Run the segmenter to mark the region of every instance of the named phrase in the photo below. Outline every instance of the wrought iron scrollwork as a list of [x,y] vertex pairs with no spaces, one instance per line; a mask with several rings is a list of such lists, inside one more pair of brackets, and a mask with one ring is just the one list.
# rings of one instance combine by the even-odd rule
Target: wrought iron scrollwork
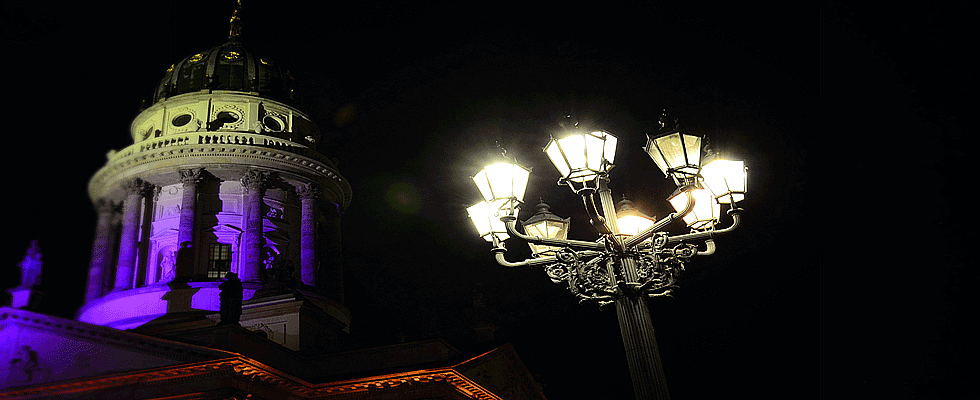
[[566,283],[570,291],[582,301],[612,301],[617,294],[615,285],[606,270],[607,264],[612,261],[605,255],[593,255],[589,257],[583,257],[581,253],[566,248],[557,252],[556,256],[557,262],[545,266],[544,270],[551,280],[556,283]]
[[683,242],[668,248],[669,241],[666,233],[659,233],[652,238],[651,243],[643,246],[628,255],[619,255],[634,258],[636,267],[636,281],[616,282],[616,279],[624,279],[616,260],[612,253],[599,254],[584,252],[577,252],[567,248],[561,249],[555,254],[556,262],[544,266],[545,272],[554,283],[566,283],[571,293],[582,302],[596,302],[601,306],[612,302],[619,298],[632,294],[654,297],[671,296],[684,270],[684,264],[697,254],[697,246]]

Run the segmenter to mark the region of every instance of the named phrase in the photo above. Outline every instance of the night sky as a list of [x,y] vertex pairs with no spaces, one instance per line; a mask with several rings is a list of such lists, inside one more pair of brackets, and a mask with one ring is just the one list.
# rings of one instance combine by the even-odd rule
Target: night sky
[[[641,149],[665,107],[690,131],[708,135],[715,150],[747,162],[750,182],[743,227],[717,240],[718,253],[690,262],[675,300],[649,302],[670,390],[676,400],[729,394],[769,398],[969,398],[978,392],[964,383],[977,326],[968,298],[975,298],[976,272],[969,270],[961,252],[968,244],[946,218],[964,211],[957,184],[964,180],[961,116],[967,106],[953,101],[976,79],[959,44],[977,36],[958,25],[968,10],[955,7],[885,10],[827,5],[760,7],[738,3],[670,6],[650,2],[549,6],[488,3],[334,4],[307,9],[307,2],[247,2],[243,41],[255,53],[287,66],[300,84],[303,110],[317,122],[324,136],[317,148],[337,161],[355,196],[342,217],[347,303],[353,314],[352,331],[365,346],[441,337],[464,350],[474,290],[482,291],[500,343],[510,342],[551,399],[633,397],[614,309],[582,304],[538,269],[507,269],[493,262],[489,244],[476,236],[464,210],[480,198],[470,179],[498,142],[533,171],[526,202],[544,198],[556,214],[572,218],[572,239],[595,240],[578,196],[555,184],[559,175],[541,151],[563,115],[572,114],[582,125],[611,132],[620,139],[611,185],[616,200],[624,194],[648,214],[662,217],[672,210],[664,199],[675,189]],[[224,42],[234,1],[115,4],[111,5],[2,3],[4,93],[7,240],[3,248],[4,288],[16,285],[16,267],[31,239],[39,240],[44,254],[44,312],[71,318],[81,303],[96,219],[85,186],[110,151],[130,145],[129,124],[171,63]],[[511,238],[507,258],[514,262],[530,256],[526,245]]]

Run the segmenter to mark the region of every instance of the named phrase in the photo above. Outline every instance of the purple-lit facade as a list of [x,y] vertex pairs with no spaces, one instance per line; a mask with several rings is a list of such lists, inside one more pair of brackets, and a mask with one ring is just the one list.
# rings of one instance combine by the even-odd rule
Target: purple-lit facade
[[[256,56],[236,40],[236,13],[232,20],[232,37],[224,44],[187,57],[168,69],[154,93],[153,104],[141,112],[130,125],[134,144],[107,154],[107,163],[90,179],[88,191],[98,213],[83,306],[72,321],[35,312],[35,282],[42,268],[39,250],[33,246],[21,267],[24,283],[10,291],[13,307],[0,307],[0,398],[23,399],[47,398],[292,399],[544,399],[540,389],[509,344],[468,359],[441,338],[362,349],[350,337],[351,316],[344,304],[339,217],[351,201],[351,188],[337,170],[336,163],[314,150],[320,136],[316,126],[296,107],[290,74],[270,60]],[[229,312],[228,297],[227,273],[237,274],[242,285],[241,313]]]
[[88,192],[99,213],[83,307],[79,311],[78,320],[121,329],[135,328],[166,314],[218,312],[217,286],[228,271],[236,274],[243,282],[247,302],[262,288],[263,275],[276,266],[290,268],[297,287],[337,307],[330,314],[345,315],[340,257],[339,217],[351,200],[351,187],[340,175],[335,163],[314,150],[320,135],[316,125],[296,107],[289,73],[268,59],[256,56],[235,40],[187,57],[170,68],[154,92],[154,103],[139,114],[131,124],[132,146],[107,154],[108,162],[91,179]]

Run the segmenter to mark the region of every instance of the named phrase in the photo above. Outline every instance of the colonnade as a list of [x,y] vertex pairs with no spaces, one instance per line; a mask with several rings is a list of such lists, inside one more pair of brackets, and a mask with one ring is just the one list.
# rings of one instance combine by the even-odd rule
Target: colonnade
[[[140,274],[153,276],[155,269],[140,263],[148,263],[147,257],[140,257],[140,231],[152,223],[152,212],[141,212],[141,206],[152,204],[157,187],[139,178],[135,178],[122,184],[125,196],[121,202],[114,202],[108,199],[99,199],[96,203],[98,218],[85,298],[87,303],[111,292],[133,289]],[[262,250],[265,242],[263,235],[264,217],[263,207],[266,190],[271,187],[281,187],[282,183],[275,172],[253,168],[247,171],[241,179],[243,194],[243,231],[238,262],[238,275],[243,282],[259,282],[264,267]],[[202,268],[196,265],[194,254],[202,250],[197,226],[200,220],[199,188],[209,175],[203,167],[178,170],[182,191],[177,237],[178,250],[174,280],[187,280],[202,273]],[[321,192],[314,182],[295,184],[292,189],[300,200],[300,280],[303,285],[317,288],[317,205]],[[119,252],[113,257],[116,247]]]

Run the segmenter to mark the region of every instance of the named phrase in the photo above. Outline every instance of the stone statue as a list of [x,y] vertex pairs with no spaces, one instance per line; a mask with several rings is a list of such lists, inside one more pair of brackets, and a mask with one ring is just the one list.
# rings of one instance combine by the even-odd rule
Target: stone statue
[[242,283],[235,273],[229,271],[225,276],[226,280],[219,285],[219,295],[220,305],[219,309],[220,315],[220,320],[219,325],[226,325],[230,324],[239,325],[240,318],[242,313],[243,291],[243,287]]
[[176,262],[177,256],[177,250],[167,250],[161,252],[160,271],[161,269],[161,282],[167,282],[172,281],[175,277]]
[[19,288],[29,289],[40,283],[43,265],[41,252],[37,239],[31,242],[26,255],[19,265],[21,272],[21,283]]

